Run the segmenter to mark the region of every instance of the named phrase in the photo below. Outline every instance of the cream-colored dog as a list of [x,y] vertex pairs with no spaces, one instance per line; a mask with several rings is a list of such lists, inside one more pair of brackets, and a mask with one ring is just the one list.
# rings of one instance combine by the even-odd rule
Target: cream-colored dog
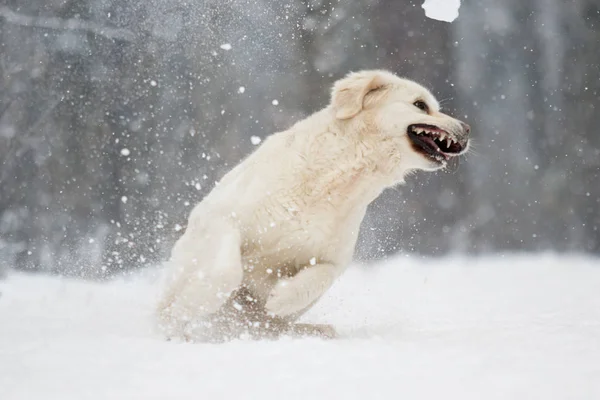
[[468,146],[469,126],[440,112],[438,103],[430,92],[418,84],[384,71],[374,70],[352,73],[334,84],[330,105],[296,124],[288,130],[271,135],[256,151],[227,174],[191,213],[186,232],[174,246],[170,263],[172,278],[159,307],[160,321],[168,335],[193,340],[223,340],[245,334],[255,337],[275,337],[281,334],[303,334],[330,337],[336,335],[332,327],[295,323],[330,287],[351,261],[360,226],[368,205],[386,188],[401,182],[408,172],[419,169],[431,171],[443,168],[448,160],[465,152]]

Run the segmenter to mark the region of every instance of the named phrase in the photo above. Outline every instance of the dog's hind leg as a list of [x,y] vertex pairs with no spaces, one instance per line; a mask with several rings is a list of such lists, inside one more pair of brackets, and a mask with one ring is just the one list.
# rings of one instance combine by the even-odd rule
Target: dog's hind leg
[[161,301],[158,310],[161,327],[168,336],[175,336],[185,339],[194,326],[190,326],[204,317],[216,312],[227,300],[232,291],[239,287],[243,278],[243,271],[240,248],[241,240],[239,231],[234,227],[223,221],[200,229],[196,227],[189,228],[174,246],[170,262],[173,276]]

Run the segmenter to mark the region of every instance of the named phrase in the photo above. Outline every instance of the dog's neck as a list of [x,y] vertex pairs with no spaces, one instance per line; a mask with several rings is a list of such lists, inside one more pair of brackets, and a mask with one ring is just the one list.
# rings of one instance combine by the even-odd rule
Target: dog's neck
[[404,158],[400,151],[402,147],[401,138],[386,136],[376,130],[376,124],[364,123],[362,120],[351,129],[350,134],[355,135],[357,144],[354,151],[356,155],[354,159],[358,165],[354,169],[363,171],[361,178],[368,182],[374,187],[379,187],[380,192],[387,188],[403,182],[406,175],[410,172],[411,168],[406,165]]
[[[376,151],[377,147],[363,141],[359,141],[357,146],[350,144],[341,138],[334,151],[329,154],[319,155],[323,157],[331,157],[330,165],[313,169],[309,174],[312,178],[308,186],[310,190],[316,197],[327,198],[331,200],[339,199],[339,203],[346,203],[361,207],[365,207],[377,197],[387,188],[403,182],[406,170],[399,164],[399,160],[390,160],[389,156]],[[331,149],[321,149],[327,152]]]
[[[314,114],[296,125],[294,130],[297,136],[303,139],[303,143],[299,148],[308,165],[303,178],[305,190],[311,202],[330,201],[341,204],[346,203],[365,207],[371,202],[385,189],[402,182],[408,169],[403,166],[401,156],[394,150],[401,145],[394,142],[394,138],[385,138],[378,132],[374,132],[376,124],[365,123],[364,120],[339,121],[334,118],[330,109],[326,108]],[[314,131],[314,126],[327,127],[325,131]],[[387,146],[382,146],[382,141],[386,142]]]

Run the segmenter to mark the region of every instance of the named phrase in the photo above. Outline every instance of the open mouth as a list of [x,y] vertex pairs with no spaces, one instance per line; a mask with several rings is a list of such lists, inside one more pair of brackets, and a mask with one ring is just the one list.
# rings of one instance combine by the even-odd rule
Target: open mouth
[[440,163],[447,161],[452,157],[457,156],[464,150],[464,147],[446,131],[435,126],[424,124],[414,124],[409,126],[407,130],[408,136],[412,142],[414,149],[431,159]]

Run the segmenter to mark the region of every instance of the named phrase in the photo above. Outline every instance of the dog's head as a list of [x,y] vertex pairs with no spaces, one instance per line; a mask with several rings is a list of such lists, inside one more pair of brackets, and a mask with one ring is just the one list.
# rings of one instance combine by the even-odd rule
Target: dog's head
[[387,71],[374,70],[352,73],[335,83],[332,94],[331,109],[340,123],[353,125],[371,138],[370,142],[380,143],[384,154],[405,170],[419,169],[432,171],[444,167],[451,158],[465,153],[468,149],[470,128],[467,124],[440,112],[439,103],[429,91],[415,82],[401,78]]

